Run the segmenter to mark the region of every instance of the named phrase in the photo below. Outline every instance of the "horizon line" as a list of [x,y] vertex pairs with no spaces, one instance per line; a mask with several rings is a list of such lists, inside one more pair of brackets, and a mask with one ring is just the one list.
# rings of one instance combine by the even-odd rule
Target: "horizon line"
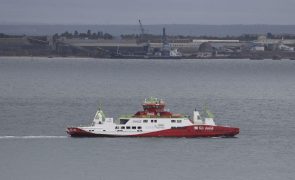
[[[169,25],[191,25],[210,26],[295,26],[295,24],[264,24],[260,23],[246,24],[234,24],[236,23],[230,24],[209,24],[201,23],[197,24],[181,23],[165,23],[159,24],[161,23],[158,23],[154,24],[144,24],[144,26],[150,26]],[[73,25],[92,26],[138,26],[138,24],[98,24],[92,23],[94,24],[86,23],[88,24],[78,23],[16,23],[10,22],[12,23],[2,22],[0,25],[41,25],[60,26],[66,26]]]

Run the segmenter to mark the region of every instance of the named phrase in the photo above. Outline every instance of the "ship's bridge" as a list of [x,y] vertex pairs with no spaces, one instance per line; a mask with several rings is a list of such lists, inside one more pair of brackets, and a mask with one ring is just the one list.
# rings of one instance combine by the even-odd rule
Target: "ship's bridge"
[[145,100],[142,106],[143,106],[144,111],[150,113],[154,113],[163,112],[165,107],[165,102],[163,100],[156,98],[151,97],[147,99],[145,99]]
[[149,98],[144,100],[143,105],[142,103],[143,109],[143,111],[139,111],[133,115],[133,117],[142,118],[173,118],[171,117],[177,118],[184,117],[183,115],[179,114],[174,114],[164,109],[165,107],[165,102],[161,99],[151,97]]

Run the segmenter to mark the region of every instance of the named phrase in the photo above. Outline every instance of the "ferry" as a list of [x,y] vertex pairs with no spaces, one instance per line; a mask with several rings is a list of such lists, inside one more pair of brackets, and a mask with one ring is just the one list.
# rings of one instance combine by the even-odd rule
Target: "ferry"
[[165,102],[159,98],[152,98],[145,99],[142,105],[144,110],[139,111],[132,115],[127,115],[119,117],[116,121],[112,118],[107,118],[102,110],[99,108],[94,117],[92,124],[88,126],[68,127],[66,131],[71,137],[185,137],[189,138],[200,137],[233,137],[239,133],[239,128],[234,127],[215,125],[213,114],[209,110],[205,109],[202,113],[196,110],[193,111],[193,117],[173,113],[165,109]]

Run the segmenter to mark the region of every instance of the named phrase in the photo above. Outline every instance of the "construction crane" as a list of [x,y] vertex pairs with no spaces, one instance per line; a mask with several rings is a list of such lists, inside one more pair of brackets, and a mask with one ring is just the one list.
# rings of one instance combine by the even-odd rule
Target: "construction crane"
[[140,19],[139,18],[139,23],[140,27],[141,35],[144,35],[144,29]]
[[146,38],[144,29],[140,19],[138,20],[140,27],[140,33],[141,33],[137,42],[138,44],[142,44],[143,46],[144,51],[146,55],[151,53],[151,50],[150,41]]
[[141,33],[139,37],[139,42],[143,42],[144,40],[144,29],[140,19],[137,21],[139,21],[140,29],[140,33]]

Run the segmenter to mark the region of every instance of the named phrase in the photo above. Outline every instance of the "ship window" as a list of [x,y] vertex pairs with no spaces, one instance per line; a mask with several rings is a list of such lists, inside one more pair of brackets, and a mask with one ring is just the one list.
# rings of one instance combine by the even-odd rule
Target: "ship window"
[[177,123],[181,123],[182,121],[181,120],[177,120]]
[[147,120],[143,120],[144,123],[147,123],[149,121]]
[[130,129],[130,126],[126,126],[126,129]]
[[125,129],[125,126],[122,126],[121,129]]
[[151,123],[155,122],[153,121],[155,120],[151,120]]
[[176,121],[175,120],[171,120],[171,123],[175,123]]
[[136,129],[136,126],[132,126],[132,129]]
[[154,120],[155,123],[157,123],[157,120]]
[[119,129],[118,125],[117,127],[116,125],[115,129]]
[[130,119],[120,119],[120,124],[126,124],[129,120]]
[[138,126],[137,129],[142,129],[142,127],[140,126]]

